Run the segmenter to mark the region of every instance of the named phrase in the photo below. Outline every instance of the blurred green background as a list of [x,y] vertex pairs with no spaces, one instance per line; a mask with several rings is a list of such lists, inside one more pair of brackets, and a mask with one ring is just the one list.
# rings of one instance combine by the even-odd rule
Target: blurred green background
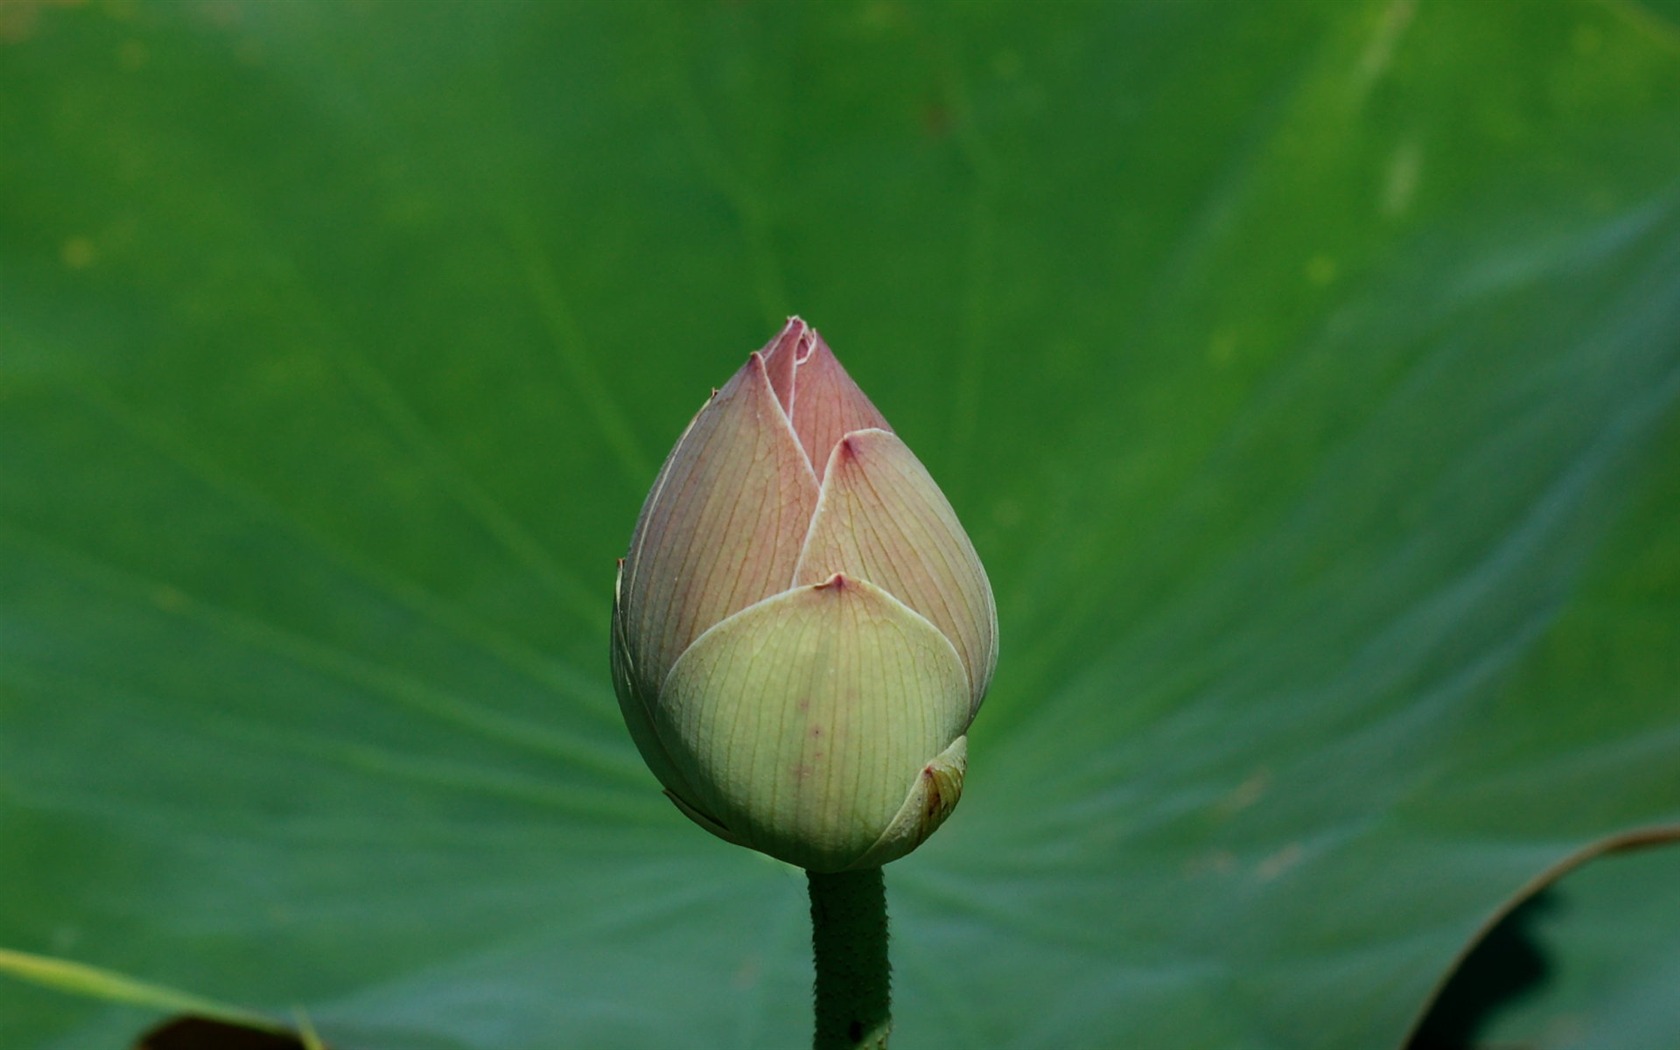
[[[945,830],[890,871],[899,1047],[1395,1047],[1483,924],[1549,866],[1617,831],[1680,826],[1680,38],[1674,3],[759,3],[0,2],[0,947],[99,967],[289,1018],[298,1010],[343,1048],[772,1047],[807,1041],[810,969],[802,876],[693,829],[659,794],[619,721],[605,666],[612,571],[658,463],[699,403],[794,311],[811,320],[948,491],[988,565],[1001,607],[1001,669],[973,733],[966,800]],[[1661,849],[1571,875],[1537,935],[1545,975],[1484,1034],[1548,1048],[1680,1042],[1680,862]],[[0,1030],[8,1047],[124,1046],[159,1010],[46,987],[0,971]]]

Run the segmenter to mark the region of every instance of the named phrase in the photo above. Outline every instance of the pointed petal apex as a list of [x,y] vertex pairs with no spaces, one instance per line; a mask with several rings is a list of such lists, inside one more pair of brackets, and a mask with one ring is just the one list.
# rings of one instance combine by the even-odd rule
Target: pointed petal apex
[[791,419],[795,390],[795,371],[808,354],[817,334],[797,316],[789,317],[784,327],[760,352],[764,359],[768,376],[778,402]]
[[848,870],[877,867],[908,854],[929,837],[951,814],[960,798],[966,771],[966,736],[961,736],[945,750],[927,762],[915,779],[900,809],[880,839],[862,856],[848,866]]

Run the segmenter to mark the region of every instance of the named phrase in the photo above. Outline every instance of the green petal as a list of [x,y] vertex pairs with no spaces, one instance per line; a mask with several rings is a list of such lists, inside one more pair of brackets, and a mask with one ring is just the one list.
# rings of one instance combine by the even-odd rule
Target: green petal
[[949,816],[959,801],[966,772],[966,736],[961,736],[940,754],[929,760],[915,778],[897,815],[874,846],[850,866],[855,869],[877,867],[908,854],[929,837]]
[[620,710],[633,741],[648,767],[673,798],[687,798],[693,796],[693,789],[678,771],[655,732],[652,720],[651,709],[655,694],[642,692],[632,671],[633,657],[630,646],[624,635],[622,591],[625,564],[620,560],[616,582],[611,631],[611,672]]
[[756,354],[701,410],[669,456],[645,504],[624,565],[619,611],[627,682],[643,697],[652,697],[677,658],[700,633],[735,612],[788,587],[817,500],[817,481],[771,388],[761,356]]
[[821,584],[796,588],[750,607],[703,635],[674,665],[654,712],[654,725],[670,756],[696,793],[689,803],[717,820],[742,842],[780,859],[816,871],[839,871],[866,854],[881,838],[904,806],[906,785],[919,776],[929,756],[945,750],[967,728],[968,679],[950,642],[935,627],[890,595],[865,581],[837,575]]
[[849,434],[836,445],[825,473],[820,502],[795,575],[795,584],[811,584],[838,572],[859,576],[885,589],[938,627],[957,649],[971,677],[971,718],[986,692],[996,661],[996,616],[991,589],[980,560],[948,501],[921,463],[899,438],[883,430],[863,430]]

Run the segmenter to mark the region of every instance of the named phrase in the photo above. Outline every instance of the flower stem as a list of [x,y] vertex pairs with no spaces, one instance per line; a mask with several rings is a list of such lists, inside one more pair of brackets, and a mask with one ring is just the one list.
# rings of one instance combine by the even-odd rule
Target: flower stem
[[808,872],[816,976],[814,1050],[886,1050],[891,1029],[888,948],[888,927],[883,876],[880,867],[832,874]]

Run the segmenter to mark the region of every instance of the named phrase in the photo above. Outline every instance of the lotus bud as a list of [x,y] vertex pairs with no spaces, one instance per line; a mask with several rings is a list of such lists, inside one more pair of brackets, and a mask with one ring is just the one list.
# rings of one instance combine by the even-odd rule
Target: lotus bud
[[909,853],[945,820],[959,799],[966,767],[966,732],[985,694],[996,660],[996,609],[984,569],[950,505],[928,473],[845,371],[816,331],[796,317],[703,405],[667,458],[641,511],[616,587],[612,628],[613,676],[623,716],[643,757],[678,809],[724,839],[819,873],[876,867]]

